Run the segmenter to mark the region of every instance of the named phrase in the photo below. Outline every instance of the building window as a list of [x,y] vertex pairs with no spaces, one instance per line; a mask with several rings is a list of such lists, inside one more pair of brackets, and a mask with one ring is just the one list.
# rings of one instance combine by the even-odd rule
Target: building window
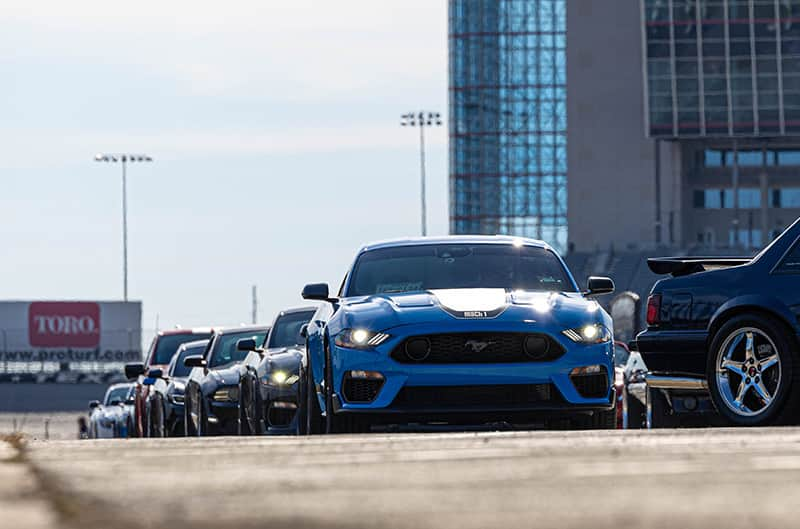
[[[734,209],[733,189],[726,189],[712,188],[714,189],[695,190],[693,194],[693,203],[695,208],[706,209]],[[738,207],[741,209],[759,209],[761,206],[761,193],[759,188],[740,188],[738,194]],[[800,202],[800,195],[798,199]]]
[[724,153],[723,151],[709,149],[705,151],[705,167],[720,167],[723,165]]
[[800,165],[800,151],[794,150],[788,151],[777,151],[777,164],[780,166],[796,166]]
[[729,245],[733,247],[737,245],[743,247],[753,249],[759,248],[763,245],[762,238],[762,233],[760,229],[754,229],[750,230],[746,229],[738,229],[738,245],[735,237],[736,231],[730,228],[729,233]]
[[773,189],[773,199],[772,201],[773,207],[786,208],[800,208],[800,188],[785,188],[781,189]]

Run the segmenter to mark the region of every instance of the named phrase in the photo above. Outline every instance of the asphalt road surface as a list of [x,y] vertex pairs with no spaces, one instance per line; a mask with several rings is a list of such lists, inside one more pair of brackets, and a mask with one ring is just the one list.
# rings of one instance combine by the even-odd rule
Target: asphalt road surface
[[214,528],[466,528],[640,528],[739,528],[796,527],[800,492],[800,429],[735,429],[654,431],[383,434],[301,438],[234,438],[90,441],[28,441],[15,458],[9,448],[0,448],[0,509],[7,521],[6,505],[20,505],[8,500],[10,473],[23,473],[27,512],[13,528],[33,527]]

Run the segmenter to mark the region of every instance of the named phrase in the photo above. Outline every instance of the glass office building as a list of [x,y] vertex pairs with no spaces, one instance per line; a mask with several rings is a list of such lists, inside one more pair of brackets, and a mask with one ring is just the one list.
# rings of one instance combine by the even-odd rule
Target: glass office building
[[751,136],[770,137],[800,134],[800,1],[790,0],[642,0],[646,75],[647,131],[651,137],[688,137]]
[[454,234],[509,234],[543,239],[563,251],[567,246],[566,142],[566,0],[449,0],[450,193],[450,231]]

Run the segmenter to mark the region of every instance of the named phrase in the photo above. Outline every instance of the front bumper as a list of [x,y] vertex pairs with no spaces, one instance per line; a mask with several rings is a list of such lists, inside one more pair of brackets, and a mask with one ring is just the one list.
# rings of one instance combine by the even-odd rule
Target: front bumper
[[[476,322],[476,328],[464,329],[463,322],[448,325],[434,324],[409,326],[390,330],[391,338],[375,350],[366,351],[341,348],[332,344],[331,353],[334,393],[334,412],[339,413],[366,413],[392,415],[402,414],[431,417],[457,414],[488,415],[499,413],[508,414],[527,412],[545,415],[613,409],[614,405],[614,388],[613,347],[612,342],[592,345],[577,344],[554,332],[547,333],[567,351],[556,360],[507,363],[434,364],[396,362],[390,353],[409,336],[492,332],[501,333],[543,333],[543,329],[533,329],[528,325],[512,325],[493,322]],[[343,386],[351,371],[378,372],[384,379],[372,402],[350,402]],[[605,384],[603,392],[592,399],[582,396],[570,376],[573,369],[599,365],[605,369]]]

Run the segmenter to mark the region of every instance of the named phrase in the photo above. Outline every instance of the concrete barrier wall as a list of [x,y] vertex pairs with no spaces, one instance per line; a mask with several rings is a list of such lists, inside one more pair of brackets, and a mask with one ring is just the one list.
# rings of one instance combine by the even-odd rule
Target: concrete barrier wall
[[101,400],[104,396],[107,385],[101,384],[66,384],[0,383],[0,412],[66,412],[70,411],[83,412],[88,412],[88,402],[92,400]]

